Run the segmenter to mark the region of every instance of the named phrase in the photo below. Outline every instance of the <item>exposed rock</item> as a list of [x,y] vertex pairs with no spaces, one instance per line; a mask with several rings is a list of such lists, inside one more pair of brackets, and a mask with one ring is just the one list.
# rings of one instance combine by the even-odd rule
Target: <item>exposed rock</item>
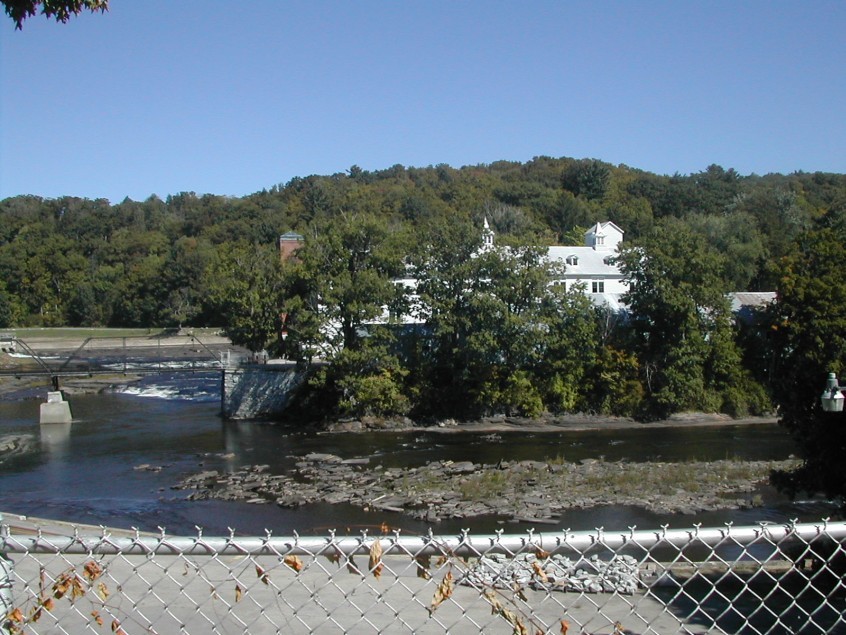
[[617,593],[631,595],[643,586],[636,558],[629,556],[615,556],[606,562],[597,555],[574,562],[561,554],[542,559],[533,554],[522,553],[510,558],[502,554],[489,554],[481,557],[478,562],[458,579],[458,583],[478,588],[489,587],[504,589],[513,589],[514,585],[547,591],[567,591],[591,593]]
[[190,500],[213,498],[224,500],[273,501],[284,507],[297,507],[311,503],[350,504],[363,508],[402,513],[433,523],[442,519],[493,515],[519,522],[558,525],[560,516],[565,510],[615,504],[639,506],[652,511],[693,514],[702,511],[755,505],[756,496],[736,496],[753,492],[757,483],[765,480],[773,468],[788,469],[796,465],[796,461],[720,461],[684,464],[684,470],[671,463],[633,463],[593,460],[574,463],[527,461],[483,465],[470,462],[435,461],[413,468],[370,466],[368,458],[342,459],[334,454],[312,453],[300,458],[288,474],[271,474],[266,466],[244,466],[237,472],[224,474],[214,471],[205,471],[186,478],[173,488],[193,490]]

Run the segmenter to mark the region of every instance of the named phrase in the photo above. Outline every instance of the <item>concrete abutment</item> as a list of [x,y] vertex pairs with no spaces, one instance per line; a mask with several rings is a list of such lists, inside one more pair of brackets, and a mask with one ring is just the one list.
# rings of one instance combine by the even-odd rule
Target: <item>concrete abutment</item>
[[257,364],[224,369],[222,373],[221,398],[221,413],[225,419],[251,419],[272,418],[280,415],[288,408],[314,368],[313,365],[292,363]]

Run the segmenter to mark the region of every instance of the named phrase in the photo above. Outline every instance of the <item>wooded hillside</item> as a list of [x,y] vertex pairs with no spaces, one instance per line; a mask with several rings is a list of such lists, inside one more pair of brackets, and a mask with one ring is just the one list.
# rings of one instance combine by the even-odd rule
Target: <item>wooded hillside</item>
[[539,157],[525,163],[503,161],[481,166],[408,168],[399,165],[372,173],[353,166],[344,174],[301,177],[243,198],[178,193],[168,197],[116,203],[76,198],[43,199],[33,195],[0,200],[0,325],[100,325],[121,326],[214,325],[219,316],[207,301],[218,280],[206,275],[213,262],[240,244],[272,249],[278,235],[291,229],[307,235],[313,223],[345,215],[367,213],[392,231],[402,229],[412,244],[421,227],[487,217],[501,240],[549,244],[581,241],[578,228],[609,219],[626,230],[626,242],[635,241],[669,216],[680,219],[726,258],[722,274],[732,290],[773,290],[777,281],[771,266],[787,253],[791,240],[826,213],[842,211],[846,205],[846,176],[834,174],[743,176],[715,165],[692,175],[663,176],[593,160]]

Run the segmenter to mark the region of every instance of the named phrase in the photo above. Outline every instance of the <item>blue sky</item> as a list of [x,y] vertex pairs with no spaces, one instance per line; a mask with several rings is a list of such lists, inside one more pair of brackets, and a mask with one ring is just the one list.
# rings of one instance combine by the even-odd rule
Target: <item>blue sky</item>
[[453,1],[113,0],[107,15],[82,15],[61,26],[40,16],[28,20],[19,32],[5,15],[0,26],[0,198],[21,194],[138,200],[186,191],[241,196],[305,175],[344,172],[354,163],[366,169],[446,163],[455,166],[506,160],[525,161],[539,155],[595,158],[664,174],[700,172],[713,162],[744,174],[803,171],[846,172],[846,2],[719,1]]

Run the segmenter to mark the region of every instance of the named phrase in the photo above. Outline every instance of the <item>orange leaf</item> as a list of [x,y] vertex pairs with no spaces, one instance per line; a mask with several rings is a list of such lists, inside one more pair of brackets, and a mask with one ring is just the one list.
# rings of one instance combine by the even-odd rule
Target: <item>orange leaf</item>
[[44,608],[49,611],[52,611],[54,607],[54,603],[53,599],[48,597],[49,598],[43,599],[41,603]]
[[240,601],[241,600],[243,595],[243,591],[240,586],[236,584],[235,591],[235,601],[236,603]]
[[38,622],[44,610],[39,606],[35,607],[31,610],[30,621],[33,622]]
[[567,633],[569,629],[570,623],[563,619],[561,620],[560,621],[560,631],[561,635],[567,635]]
[[515,581],[512,586],[512,590],[517,597],[525,602],[528,602],[528,599],[524,592],[523,587],[519,583]]
[[340,561],[341,552],[336,546],[334,552],[328,552],[324,554],[330,562],[337,565]]
[[383,567],[382,560],[381,560],[383,551],[380,542],[377,538],[371,546],[369,554],[369,568],[376,579],[380,578]]
[[492,614],[497,614],[504,618],[513,628],[514,635],[529,635],[529,631],[518,615],[503,605],[492,591],[486,591],[484,594],[485,599],[491,604]]
[[16,608],[7,614],[7,619],[13,622],[21,623],[24,621],[24,617],[23,613],[20,608]]
[[283,560],[284,564],[291,568],[297,572],[301,571],[304,567],[304,563],[295,555],[288,555]]
[[438,585],[435,592],[432,603],[429,609],[430,614],[442,604],[446,600],[451,597],[454,588],[453,577],[451,571],[448,571],[441,582]]
[[503,608],[501,603],[494,592],[490,590],[486,590],[483,595],[487,601],[491,604],[492,614],[496,614],[500,612]]
[[111,630],[117,635],[127,635],[120,623],[117,619],[114,619],[111,624]]
[[98,594],[104,601],[109,597],[110,593],[107,586],[102,582],[100,582],[97,587]]
[[255,565],[256,574],[264,585],[269,585],[269,580],[268,575],[263,568],[262,569],[259,565]]
[[80,578],[76,575],[74,575],[71,581],[71,592],[72,600],[74,600],[85,595],[85,589]]
[[97,610],[92,610],[91,614],[98,626],[102,626],[103,624],[103,619]]
[[415,561],[417,565],[417,577],[428,580],[432,577],[428,570],[430,566],[430,556],[424,556],[416,556]]
[[55,582],[52,587],[53,594],[56,599],[61,599],[67,592],[70,587],[70,575],[67,573],[63,573]]
[[83,574],[88,581],[91,582],[97,579],[103,572],[101,565],[94,561],[89,561],[84,565]]
[[540,581],[545,583],[549,581],[547,575],[541,566],[536,561],[532,563],[532,567],[535,575],[540,579]]

